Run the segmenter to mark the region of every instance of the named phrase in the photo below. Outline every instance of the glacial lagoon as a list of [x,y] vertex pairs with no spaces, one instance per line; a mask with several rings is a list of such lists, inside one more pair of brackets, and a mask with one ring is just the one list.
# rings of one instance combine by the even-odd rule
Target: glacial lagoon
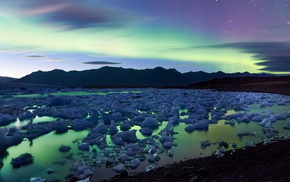
[[[218,92],[207,90],[161,89],[64,89],[60,90],[48,89],[34,89],[16,90],[1,90],[0,101],[0,136],[1,158],[4,164],[0,172],[0,181],[8,181],[15,182],[28,180],[33,177],[39,177],[43,179],[64,181],[66,175],[70,174],[79,179],[92,179],[96,181],[116,175],[124,169],[130,174],[140,171],[147,171],[170,163],[192,158],[214,155],[221,158],[224,151],[247,146],[254,147],[255,143],[262,142],[266,144],[279,137],[289,138],[290,97],[278,94],[235,92]],[[24,153],[30,153],[33,157],[33,163],[16,168],[10,164],[11,160]],[[68,146],[72,149],[67,152],[60,152],[59,148],[63,145]]]

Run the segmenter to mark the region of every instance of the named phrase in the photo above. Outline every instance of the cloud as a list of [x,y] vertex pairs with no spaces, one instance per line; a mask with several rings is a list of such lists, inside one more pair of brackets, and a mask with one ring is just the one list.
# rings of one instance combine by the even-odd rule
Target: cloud
[[197,48],[230,48],[239,49],[246,53],[250,53],[254,54],[253,58],[257,60],[261,60],[261,62],[255,63],[256,65],[261,66],[265,66],[259,70],[261,70],[275,72],[290,72],[290,42],[250,42],[246,43],[240,42],[242,43],[229,43],[216,45],[199,47],[194,47]]
[[122,13],[111,10],[105,8],[95,7],[91,7],[84,5],[84,2],[80,2],[65,0],[26,0],[25,2],[18,0],[15,1],[17,2],[12,4],[15,12],[25,17],[33,18],[35,20],[46,25],[51,23],[57,27],[61,27],[67,30],[87,28],[96,27],[116,26],[120,26],[123,22],[121,19],[125,17]]
[[93,61],[89,62],[84,62],[81,64],[95,65],[109,65],[118,64],[122,64],[120,63],[113,62],[101,61]]
[[29,55],[24,57],[28,58],[44,58],[46,56],[36,55]]
[[261,70],[277,72],[289,72],[290,70],[290,56],[265,56],[260,58],[267,61],[260,62],[255,64],[261,66],[266,66],[263,68],[259,70]]

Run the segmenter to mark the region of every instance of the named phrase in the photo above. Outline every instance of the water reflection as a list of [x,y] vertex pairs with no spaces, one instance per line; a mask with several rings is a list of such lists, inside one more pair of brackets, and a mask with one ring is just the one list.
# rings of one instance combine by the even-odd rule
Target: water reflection
[[[90,130],[77,131],[70,130],[63,134],[57,134],[53,131],[47,134],[32,140],[25,139],[21,144],[11,147],[0,153],[0,157],[3,161],[4,165],[0,173],[0,181],[7,181],[14,182],[36,176],[40,176],[47,179],[58,179],[63,180],[65,175],[70,172],[70,168],[76,161],[81,160],[94,165],[96,169],[94,179],[100,180],[116,174],[111,168],[107,168],[103,150],[96,146],[91,147],[89,152],[79,151],[78,145],[88,134]],[[214,122],[209,125],[208,130],[195,131],[191,133],[185,132],[184,128],[189,125],[184,122],[179,122],[174,128],[174,143],[178,145],[169,150],[163,150],[164,152],[158,153],[160,160],[152,165],[156,167],[162,166],[166,164],[191,158],[202,157],[210,155],[218,148],[218,141],[225,141],[230,145],[228,150],[232,149],[231,144],[235,143],[239,147],[245,146],[248,141],[261,142],[264,135],[262,126],[257,122],[236,122],[232,125],[226,124],[227,120],[221,118],[215,124]],[[102,104],[102,111],[110,116],[111,109],[108,103],[112,104],[113,101],[118,100],[123,104],[124,108],[137,104],[134,99],[139,99],[143,96],[133,95],[143,91],[128,91],[110,92],[112,96],[106,97],[107,92],[86,92],[78,91],[69,93],[59,92],[48,95],[61,96],[72,96],[75,100],[75,96],[93,95],[104,96],[103,100],[98,97],[77,97],[77,107],[84,107],[78,104],[84,99],[90,100],[87,103],[92,105],[99,110]],[[169,99],[175,100],[179,107],[179,119],[183,120],[189,117],[190,111],[182,106],[183,100],[179,101],[172,95],[162,97],[162,94],[158,95],[158,91],[154,90],[151,93],[147,92],[145,96],[149,98],[147,103],[140,103],[142,110],[135,110],[141,112],[155,116],[162,112],[156,108],[145,110],[155,104],[163,102],[167,104],[162,105],[162,111],[173,110],[177,108],[166,107]],[[289,103],[278,105],[276,97],[270,96],[270,105],[261,107],[261,103],[245,101],[246,105],[240,108],[242,111],[236,111],[229,108],[224,110],[227,115],[238,113],[264,113],[265,111],[280,114],[286,111],[290,111]],[[40,108],[44,108],[48,100],[39,98],[35,100],[31,98],[49,96],[44,94],[36,94],[32,95],[18,95],[9,99],[6,103],[19,99],[23,99],[31,106],[23,106],[24,110],[34,111]],[[32,123],[39,123],[52,122],[56,120],[61,120],[68,123],[73,119],[68,119],[46,116],[36,116],[34,119],[22,121],[18,120],[5,127],[8,128],[15,127],[25,132],[23,127],[28,125],[32,120]],[[14,170],[10,164],[11,159],[16,157],[23,153],[31,153],[35,158],[34,163]],[[113,162],[117,160],[118,154],[123,151],[124,147],[116,147],[109,134],[105,136],[106,149],[110,149]],[[192,102],[197,105],[199,104],[208,109],[212,98],[210,94],[205,93],[201,98],[195,97]],[[273,128],[279,132],[281,136],[290,133],[282,128],[288,123],[286,120],[278,120],[272,124]],[[169,121],[160,122],[159,128],[154,130],[152,136],[156,136],[155,141],[158,142],[161,132],[166,126]],[[140,133],[141,125],[135,124],[130,130],[137,130],[136,135],[140,140],[154,137],[145,136]],[[144,171],[150,163],[146,160],[135,170],[129,170],[129,172],[140,171]],[[72,148],[70,152],[66,153],[59,152],[58,149],[62,145],[67,145]],[[238,136],[238,132],[255,132],[257,136]],[[209,140],[213,144],[204,149],[201,148],[201,141]],[[208,112],[208,120],[212,121],[214,117],[212,112]],[[46,173],[48,168],[53,168],[56,172],[51,174]],[[65,106],[53,106],[50,109],[55,111]],[[125,110],[118,108],[120,112],[130,114],[131,110]],[[130,94],[125,97],[121,97],[119,93],[126,94]],[[190,96],[190,91],[183,91],[188,93],[185,97]],[[124,122],[115,121],[119,122],[117,127],[120,131],[120,123]],[[85,119],[90,119],[90,113],[88,115]],[[215,111],[219,108],[213,107],[212,109]],[[209,101],[205,104],[202,99]],[[32,102],[39,102],[39,105]],[[154,97],[155,93],[159,97]],[[240,107],[234,106],[238,110]],[[174,153],[173,157],[171,156],[173,151]],[[145,148],[149,147],[148,143]],[[284,99],[284,96],[279,97]],[[140,159],[143,156],[139,155]]]

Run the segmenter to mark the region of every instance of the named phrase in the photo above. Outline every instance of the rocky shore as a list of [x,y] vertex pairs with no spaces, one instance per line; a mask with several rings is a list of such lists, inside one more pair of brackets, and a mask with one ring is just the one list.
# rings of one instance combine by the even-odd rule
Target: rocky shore
[[142,172],[132,176],[127,176],[126,174],[118,175],[110,179],[104,180],[107,182],[111,182],[115,181],[122,182],[134,182],[138,181],[145,182],[153,181],[160,182],[168,182],[185,181],[189,182],[208,181],[238,181],[242,182],[271,181],[289,181],[290,177],[290,140],[282,139],[265,145],[261,143],[256,145],[255,147],[248,147],[240,149],[227,151],[223,157],[211,156],[203,158],[191,159],[167,165],[148,172]]

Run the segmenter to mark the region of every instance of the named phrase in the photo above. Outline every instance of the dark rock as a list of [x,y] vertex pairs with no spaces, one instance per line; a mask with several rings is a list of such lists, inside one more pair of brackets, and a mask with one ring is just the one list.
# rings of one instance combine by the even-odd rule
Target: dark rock
[[120,177],[128,177],[128,173],[127,170],[122,170],[120,174]]
[[166,172],[165,171],[164,176],[166,179],[170,179],[173,178],[173,173],[171,172]]
[[106,168],[111,168],[114,163],[111,161],[106,161]]
[[202,181],[202,178],[198,175],[193,176],[190,180],[190,182],[198,182]]
[[220,147],[223,147],[227,149],[229,145],[228,144],[228,143],[224,141],[220,141],[219,144]]
[[209,175],[209,173],[207,169],[205,168],[200,168],[197,173],[199,174],[197,175],[203,176],[204,176],[204,177]]

